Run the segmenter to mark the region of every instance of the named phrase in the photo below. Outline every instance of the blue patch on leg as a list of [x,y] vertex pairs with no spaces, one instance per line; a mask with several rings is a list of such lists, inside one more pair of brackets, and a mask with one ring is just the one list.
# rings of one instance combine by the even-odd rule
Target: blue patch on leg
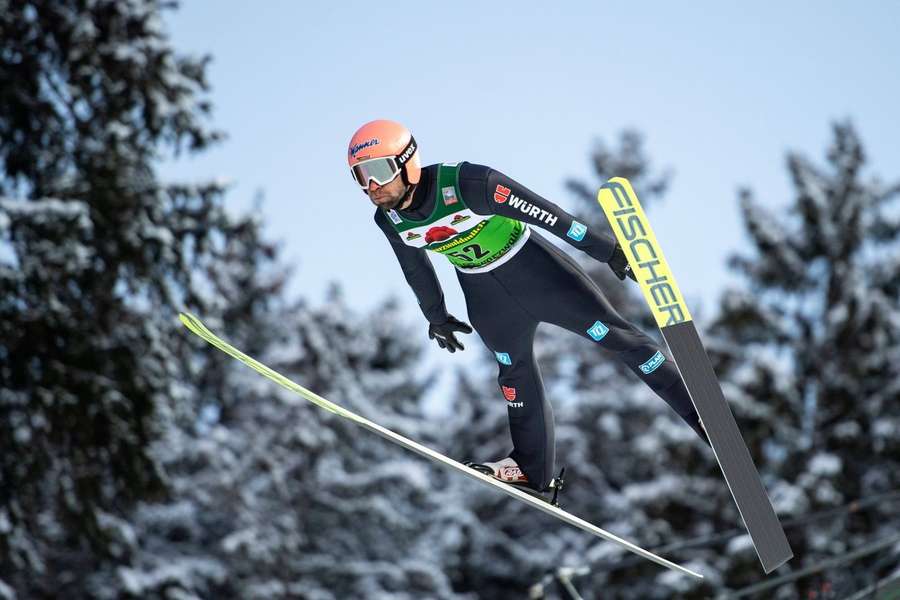
[[645,374],[649,374],[656,370],[665,360],[665,356],[658,350],[653,356],[644,363],[639,366],[640,370]]
[[598,320],[586,331],[593,340],[598,342],[602,340],[606,335],[609,331],[609,328],[602,323],[602,322]]

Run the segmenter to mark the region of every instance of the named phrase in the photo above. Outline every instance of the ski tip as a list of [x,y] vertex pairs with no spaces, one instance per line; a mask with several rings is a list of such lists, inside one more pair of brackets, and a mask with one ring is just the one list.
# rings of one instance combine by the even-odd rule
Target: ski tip
[[204,327],[199,318],[189,312],[179,312],[179,319],[184,326],[193,332],[198,333]]
[[618,176],[614,176],[609,178],[605,183],[601,184],[599,190],[601,192],[605,189],[610,189],[616,187],[617,185],[625,187],[630,190],[633,190],[631,183],[627,178]]

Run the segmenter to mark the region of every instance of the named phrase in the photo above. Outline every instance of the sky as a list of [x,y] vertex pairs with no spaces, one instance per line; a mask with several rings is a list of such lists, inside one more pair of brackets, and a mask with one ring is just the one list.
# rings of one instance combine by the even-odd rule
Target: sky
[[[573,209],[576,201],[563,185],[571,177],[594,182],[588,159],[597,138],[613,143],[624,128],[636,128],[645,135],[646,151],[655,166],[675,173],[668,195],[648,215],[694,316],[712,314],[717,296],[736,278],[727,271],[727,256],[748,248],[738,209],[737,189],[750,185],[759,201],[777,213],[791,198],[785,162],[787,150],[799,151],[821,164],[834,120],[851,118],[871,159],[869,174],[900,180],[900,101],[900,42],[896,33],[900,2],[795,2],[732,3],[694,2],[439,3],[200,2],[194,0],[165,15],[173,46],[181,53],[213,56],[208,72],[214,109],[212,123],[229,136],[223,144],[198,156],[162,165],[163,178],[187,182],[222,177],[233,182],[226,203],[237,213],[253,209],[255,196],[265,196],[261,207],[269,236],[282,241],[283,258],[296,268],[290,292],[320,303],[330,282],[340,283],[351,306],[365,311],[393,294],[408,308],[411,320],[422,317],[385,238],[372,221],[373,208],[352,180],[346,164],[346,145],[357,127],[374,118],[388,118],[407,124],[419,142],[423,164],[466,160],[492,166],[564,208]],[[466,319],[465,303],[449,263],[433,256],[451,314]],[[465,366],[473,353],[447,355],[435,348],[430,359]]]

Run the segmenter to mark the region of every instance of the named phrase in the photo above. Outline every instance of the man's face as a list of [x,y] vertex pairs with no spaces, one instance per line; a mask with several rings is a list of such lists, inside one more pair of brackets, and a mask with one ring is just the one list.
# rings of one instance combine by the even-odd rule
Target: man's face
[[394,209],[398,207],[404,196],[406,191],[406,187],[403,182],[402,177],[398,175],[396,178],[384,186],[380,186],[373,181],[369,181],[369,186],[367,192],[372,203],[386,210]]

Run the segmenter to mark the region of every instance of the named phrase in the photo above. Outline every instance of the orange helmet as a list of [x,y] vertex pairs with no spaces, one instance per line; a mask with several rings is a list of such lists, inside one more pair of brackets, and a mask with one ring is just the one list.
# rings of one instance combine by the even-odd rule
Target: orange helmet
[[351,139],[348,149],[348,162],[355,181],[366,191],[371,180],[380,185],[385,185],[400,175],[407,186],[418,183],[421,175],[421,165],[417,144],[410,131],[399,123],[388,120],[375,120],[365,124],[357,130]]

